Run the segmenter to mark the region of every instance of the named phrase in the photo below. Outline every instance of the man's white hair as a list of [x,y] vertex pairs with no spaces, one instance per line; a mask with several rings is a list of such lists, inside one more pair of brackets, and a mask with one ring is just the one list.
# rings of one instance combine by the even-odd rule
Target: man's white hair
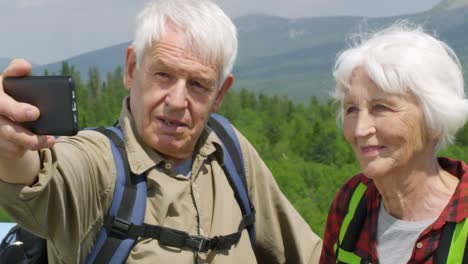
[[206,0],[156,0],[149,3],[139,14],[137,20],[137,26],[133,43],[132,43],[136,55],[137,67],[140,65],[145,49],[163,38],[168,23],[173,23],[183,36],[186,47],[191,49],[195,54],[208,63],[216,65],[219,72],[218,83],[219,88],[226,78],[231,72],[236,58],[238,45],[237,35],[235,26],[231,20],[217,5],[210,1]]

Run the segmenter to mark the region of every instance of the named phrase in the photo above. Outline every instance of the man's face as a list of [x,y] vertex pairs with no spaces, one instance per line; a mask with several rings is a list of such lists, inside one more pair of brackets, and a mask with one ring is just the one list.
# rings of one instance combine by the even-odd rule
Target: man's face
[[192,154],[197,141],[211,113],[217,110],[223,98],[234,78],[230,75],[218,90],[218,67],[203,61],[192,53],[190,49],[185,48],[176,28],[169,25],[163,38],[146,49],[142,57],[139,68],[136,67],[135,55],[131,46],[127,51],[125,84],[130,93],[130,109],[136,124],[137,131],[144,142],[168,158],[177,161],[189,158]]

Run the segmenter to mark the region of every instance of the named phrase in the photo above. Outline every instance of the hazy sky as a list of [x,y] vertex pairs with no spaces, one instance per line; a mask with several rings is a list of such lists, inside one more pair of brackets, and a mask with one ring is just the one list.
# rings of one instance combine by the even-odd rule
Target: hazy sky
[[[147,0],[78,0],[74,1],[66,0],[0,0],[0,23],[2,30],[0,45],[0,58],[24,57],[34,63],[43,64],[62,60],[86,52],[132,40],[134,23],[137,12],[144,6]],[[214,0],[222,7],[231,18],[254,13],[262,13],[288,17],[332,16],[340,15],[379,16],[388,16],[413,13],[427,10],[433,7],[442,0]]]

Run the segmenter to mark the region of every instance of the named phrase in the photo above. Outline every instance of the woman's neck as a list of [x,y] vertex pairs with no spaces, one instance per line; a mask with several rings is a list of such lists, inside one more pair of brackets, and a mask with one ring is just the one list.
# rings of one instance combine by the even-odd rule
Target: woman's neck
[[382,175],[374,180],[377,188],[382,196],[382,204],[387,212],[396,218],[407,221],[421,221],[438,217],[449,201],[459,181],[457,178],[441,168],[436,159],[430,163],[424,162],[423,164],[413,163],[413,166],[404,168],[398,171],[394,171],[391,175]]

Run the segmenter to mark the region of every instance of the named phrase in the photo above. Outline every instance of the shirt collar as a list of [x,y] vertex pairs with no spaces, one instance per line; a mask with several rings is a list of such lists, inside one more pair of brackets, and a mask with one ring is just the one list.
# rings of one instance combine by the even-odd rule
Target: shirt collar
[[213,155],[216,160],[221,164],[225,163],[224,162],[223,145],[219,138],[209,126],[205,126],[205,127],[201,135],[196,147],[199,151],[198,152],[201,156],[205,158]]
[[435,223],[434,228],[441,227],[443,226],[444,222],[460,222],[468,217],[468,166],[462,161],[453,160],[446,158],[439,158],[438,161],[441,167],[445,170],[451,174],[455,176],[460,180],[449,202],[439,218]]

